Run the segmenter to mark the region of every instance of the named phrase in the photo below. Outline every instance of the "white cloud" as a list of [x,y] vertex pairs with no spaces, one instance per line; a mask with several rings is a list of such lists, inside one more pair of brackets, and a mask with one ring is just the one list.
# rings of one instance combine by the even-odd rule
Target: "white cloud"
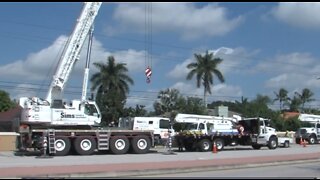
[[176,65],[173,70],[169,72],[166,76],[170,78],[179,79],[186,79],[186,77],[189,71],[190,71],[187,67],[187,65],[191,63],[192,62],[194,62],[194,60],[193,60],[189,58],[190,59],[185,60],[183,63],[179,64]]
[[319,67],[320,69],[320,64],[318,60],[313,57],[308,53],[290,53],[292,54],[277,55],[276,57],[266,61],[258,65],[254,69],[258,72],[268,72],[273,76],[264,82],[265,86],[266,87],[276,91],[281,88],[285,88],[290,92],[294,92],[301,89],[306,88],[312,89],[315,88],[319,88],[320,86],[319,80],[317,79],[318,71]]
[[39,92],[39,87],[38,85],[28,84],[19,84],[11,91],[10,92],[10,97],[13,99],[17,99],[17,100],[21,97],[30,97],[37,96]]
[[[18,99],[19,97],[40,96],[40,93],[46,93],[48,89],[48,86],[51,82],[54,71],[58,63],[64,44],[67,40],[67,36],[60,36],[50,46],[39,51],[32,53],[22,60],[18,60],[11,63],[0,66],[0,77],[10,77],[10,81],[23,81],[29,83],[35,83],[34,85],[30,84],[18,84],[10,93],[10,97]],[[90,75],[98,71],[92,64],[94,62],[100,62],[107,63],[107,57],[111,55],[115,57],[116,63],[126,63],[130,74],[138,72],[141,73],[141,67],[145,68],[144,62],[145,60],[145,51],[138,51],[131,49],[124,51],[109,52],[105,49],[100,41],[94,39],[92,49],[91,58]],[[69,78],[67,85],[65,94],[70,93],[67,95],[76,95],[75,99],[80,97],[81,89],[70,89],[71,86],[82,87],[82,82],[83,74],[85,66],[87,49],[87,44],[86,42],[81,52],[80,59],[76,64]],[[38,92],[39,86],[37,85],[43,84],[41,92]],[[127,103],[135,105],[137,102]],[[153,61],[155,64],[156,60]]]
[[320,3],[318,2],[281,2],[277,7],[272,10],[271,14],[272,14],[279,20],[294,26],[306,28],[320,28]]
[[313,69],[317,62],[317,60],[310,55],[312,54],[306,53],[296,53],[298,52],[293,53],[280,55],[276,55],[274,58],[266,60],[254,67],[252,71],[259,72],[281,73],[285,72],[292,73],[292,72],[297,73],[306,74],[310,74],[312,69]]
[[107,26],[107,33],[112,34],[122,32],[137,32],[146,33],[146,19],[152,19],[152,32],[155,33],[164,31],[181,33],[182,38],[186,40],[191,40],[203,37],[214,36],[220,36],[229,32],[239,25],[243,21],[243,17],[240,16],[232,19],[227,19],[227,10],[224,8],[219,6],[215,3],[209,3],[208,5],[201,7],[196,7],[195,4],[189,3],[152,3],[152,14],[146,14],[145,3],[124,3],[119,5],[116,9],[113,17],[116,22],[120,22],[118,26]]
[[[139,72],[144,71],[145,65],[145,51],[138,51],[131,49],[128,50],[115,52],[112,54],[115,58],[118,63],[126,63],[129,71],[132,72]],[[155,62],[154,59],[153,62]]]
[[41,80],[47,73],[51,67],[54,60],[58,61],[58,57],[57,55],[62,45],[65,41],[66,37],[65,36],[61,36],[50,46],[36,53],[32,53],[24,60],[19,60],[12,62],[14,63],[4,65],[0,67],[0,76],[7,77],[9,77],[13,79],[24,79],[25,81],[32,80]]

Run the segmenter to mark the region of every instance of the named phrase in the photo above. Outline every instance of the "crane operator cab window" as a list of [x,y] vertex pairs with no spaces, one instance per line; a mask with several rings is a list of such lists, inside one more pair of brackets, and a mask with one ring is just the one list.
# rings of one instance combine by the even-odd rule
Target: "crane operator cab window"
[[98,113],[96,107],[92,104],[85,104],[85,111],[84,111],[86,115],[93,116],[98,116]]

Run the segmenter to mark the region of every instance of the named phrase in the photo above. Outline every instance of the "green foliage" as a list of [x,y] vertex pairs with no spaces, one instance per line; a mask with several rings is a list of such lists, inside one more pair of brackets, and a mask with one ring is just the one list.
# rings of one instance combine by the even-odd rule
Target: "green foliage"
[[121,115],[123,111],[125,102],[125,97],[118,93],[118,91],[113,90],[109,90],[108,93],[102,93],[98,92],[97,97],[97,103],[102,114],[102,122],[104,122],[104,124],[108,124],[113,121],[113,122],[117,123],[119,118]]
[[283,109],[286,104],[287,106],[288,101],[290,101],[290,98],[288,96],[288,91],[286,89],[282,88],[281,87],[278,93],[274,92],[276,96],[276,97],[273,101],[273,102],[278,101],[280,102],[280,110],[282,110]]
[[3,112],[8,110],[14,107],[15,107],[15,103],[12,101],[11,101],[9,93],[5,92],[7,91],[0,90],[0,112]]
[[128,108],[124,108],[124,109],[123,113],[121,117],[133,117],[144,116],[148,116],[147,110],[143,109],[146,107],[142,105],[138,105],[138,103],[135,108],[130,107]]
[[159,101],[154,102],[154,107],[156,116],[157,115],[163,115],[165,114],[173,111],[181,113],[194,114],[206,114],[206,109],[203,102],[201,98],[190,97],[184,98],[177,89],[165,89],[167,90],[160,91],[158,95]]
[[284,127],[283,131],[287,131],[285,130],[292,131],[296,131],[300,126],[301,128],[301,123],[299,119],[296,117],[291,117],[293,118],[289,118],[285,120],[284,121]]
[[158,95],[158,97],[159,101],[154,102],[154,106],[155,112],[157,115],[162,115],[165,113],[167,113],[178,109],[178,104],[176,103],[180,102],[179,100],[182,96],[179,91],[180,90],[167,88],[166,90],[161,90]]
[[298,98],[300,101],[302,106],[301,109],[304,113],[305,110],[305,103],[310,102],[316,100],[312,98],[311,97],[315,94],[308,89],[309,88],[305,88],[303,89],[301,94],[297,92],[295,92],[295,94]]
[[102,114],[102,124],[105,125],[113,121],[113,122],[117,123],[119,118],[123,113],[126,100],[126,96],[129,92],[129,84],[133,86],[134,82],[127,74],[128,70],[126,67],[126,64],[122,63],[116,64],[113,56],[109,56],[106,63],[94,63],[93,65],[100,71],[94,74],[93,74],[90,80],[92,85],[91,89],[92,91],[97,90],[96,101]]
[[193,97],[187,97],[187,99],[183,98],[180,99],[180,103],[177,103],[180,105],[177,108],[180,113],[193,114],[205,115],[207,112],[202,99],[201,98]]
[[191,63],[187,65],[187,68],[191,70],[190,71],[185,79],[190,80],[195,76],[196,78],[196,82],[198,89],[202,84],[204,87],[204,103],[206,106],[206,93],[212,94],[211,93],[211,85],[213,85],[213,80],[215,75],[221,83],[225,82],[225,80],[222,74],[218,69],[217,67],[223,60],[224,59],[214,57],[213,54],[206,51],[206,53],[203,57],[201,54],[194,54],[196,61]]

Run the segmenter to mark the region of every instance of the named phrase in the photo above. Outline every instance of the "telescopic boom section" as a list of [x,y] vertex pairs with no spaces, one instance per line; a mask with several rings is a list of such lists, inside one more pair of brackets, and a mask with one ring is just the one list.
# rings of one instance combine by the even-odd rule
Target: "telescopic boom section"
[[79,60],[80,52],[83,46],[85,40],[88,35],[93,24],[96,16],[102,3],[103,2],[86,2],[83,8],[80,16],[78,19],[75,27],[64,48],[62,55],[60,58],[58,68],[57,66],[56,72],[54,76],[47,95],[46,100],[51,103],[55,99],[62,99],[62,93],[64,89],[65,85],[68,80],[70,74],[77,60]]
[[86,101],[87,87],[88,86],[89,72],[90,60],[92,44],[93,36],[93,25],[91,29],[90,28],[89,41],[88,48],[87,52],[86,63],[84,74],[83,84],[82,93],[81,101],[84,102]]

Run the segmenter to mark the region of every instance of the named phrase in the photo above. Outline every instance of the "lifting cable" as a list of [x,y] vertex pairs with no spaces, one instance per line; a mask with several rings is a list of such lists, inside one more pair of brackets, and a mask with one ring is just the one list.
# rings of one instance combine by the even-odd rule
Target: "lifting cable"
[[151,82],[152,68],[152,3],[145,3],[145,65],[146,67],[145,72],[146,78],[147,76],[146,82],[149,83]]

